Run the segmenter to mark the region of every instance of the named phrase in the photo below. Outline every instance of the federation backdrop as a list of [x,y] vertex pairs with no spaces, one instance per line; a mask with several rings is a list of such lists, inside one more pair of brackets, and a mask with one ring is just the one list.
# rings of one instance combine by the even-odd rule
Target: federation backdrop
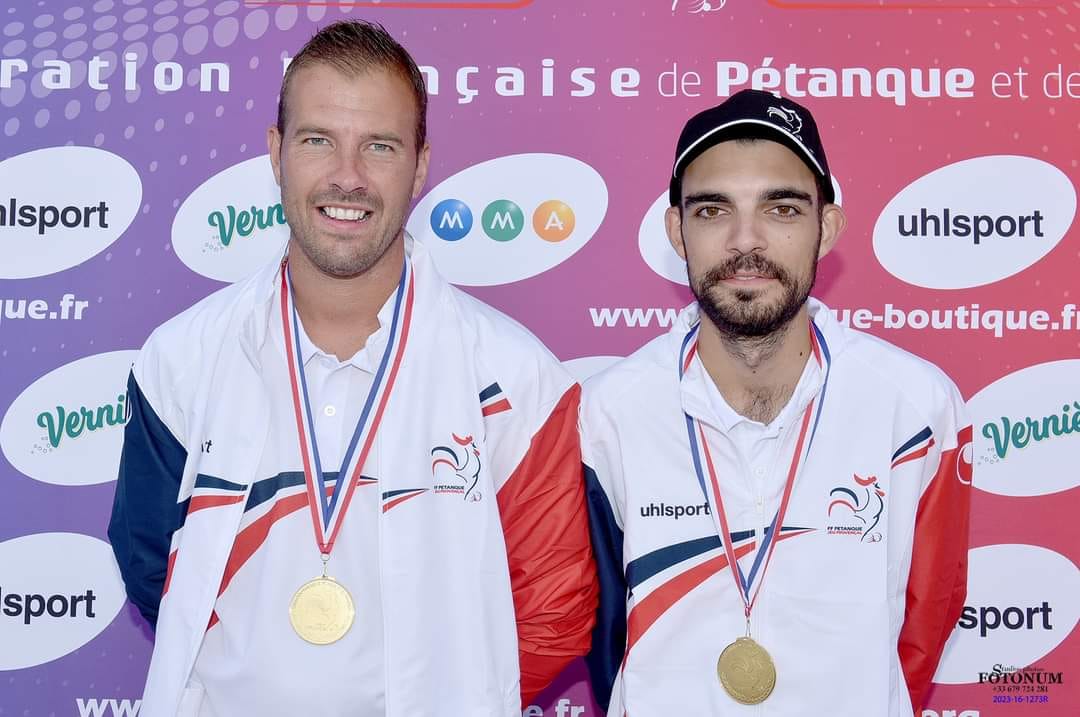
[[[13,0],[0,13],[0,715],[137,715],[152,635],[123,595],[105,535],[125,414],[125,379],[133,354],[155,326],[276,254],[287,236],[265,149],[265,128],[273,121],[283,64],[318,27],[345,16],[383,22],[423,64],[431,96],[432,173],[407,226],[431,248],[446,277],[525,323],[582,378],[665,330],[688,297],[683,266],[667,245],[661,219],[675,138],[687,116],[747,86],[779,91],[811,107],[817,116],[850,225],[839,246],[821,265],[816,293],[845,321],[937,362],[955,379],[971,408],[976,438],[965,454],[976,472],[968,607],[951,640],[924,717],[1024,714],[1074,716],[1080,704],[1080,637],[1073,634],[1080,607],[1080,313],[1077,309],[1080,235],[1073,227],[1080,141],[1080,3],[1075,0],[930,0],[907,4],[890,0],[640,0],[303,3],[184,0]],[[579,663],[567,671],[526,715],[597,716]]]

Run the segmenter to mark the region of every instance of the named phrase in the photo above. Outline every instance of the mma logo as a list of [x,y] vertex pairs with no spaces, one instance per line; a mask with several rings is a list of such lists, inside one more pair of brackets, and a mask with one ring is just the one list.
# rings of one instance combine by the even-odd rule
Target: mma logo
[[481,468],[480,453],[471,435],[461,437],[452,433],[453,445],[436,446],[431,450],[432,462],[431,466],[434,483],[432,490],[435,494],[446,494],[461,495],[466,502],[478,502],[482,500],[482,493],[476,489]]
[[[554,243],[563,241],[570,237],[576,224],[574,210],[566,203],[557,199],[548,199],[539,204],[532,213],[531,225],[537,237],[547,242]],[[508,242],[518,237],[526,226],[525,215],[518,203],[507,199],[498,199],[486,205],[481,216],[481,226],[486,236],[497,242]],[[435,235],[446,242],[457,242],[469,235],[474,225],[474,215],[468,204],[456,198],[447,198],[435,205],[430,216],[430,226]]]
[[452,283],[467,286],[494,286],[512,283],[541,274],[568,260],[596,234],[607,210],[608,194],[605,181],[593,167],[572,157],[547,153],[529,153],[497,157],[468,167],[442,181],[417,203],[407,223],[407,231],[428,249],[441,274]]

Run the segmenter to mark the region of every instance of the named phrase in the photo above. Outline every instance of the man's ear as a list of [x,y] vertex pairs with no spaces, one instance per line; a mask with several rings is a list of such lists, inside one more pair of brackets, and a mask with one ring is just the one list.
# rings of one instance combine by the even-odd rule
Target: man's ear
[[267,130],[267,144],[275,180],[280,188],[281,183],[280,160],[280,152],[282,137],[276,125],[272,125]]
[[686,259],[686,250],[681,228],[682,220],[682,212],[681,207],[675,206],[670,206],[665,212],[665,226],[669,241],[676,253],[685,261]]
[[846,225],[846,216],[843,210],[839,205],[830,203],[825,205],[822,211],[821,224],[821,241],[818,253],[819,260],[829,253],[835,246]]
[[417,165],[411,197],[415,199],[421,192],[425,184],[429,168],[430,154],[430,144],[426,143],[417,155]]

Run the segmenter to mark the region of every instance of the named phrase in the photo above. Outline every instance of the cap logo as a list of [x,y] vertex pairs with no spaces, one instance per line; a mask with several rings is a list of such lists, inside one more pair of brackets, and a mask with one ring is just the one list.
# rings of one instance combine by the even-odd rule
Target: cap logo
[[[715,12],[724,8],[727,0],[693,0],[688,12],[694,14]],[[675,12],[680,0],[673,0],[672,5],[672,12]]]
[[777,117],[787,126],[791,133],[798,137],[801,131],[803,124],[801,117],[792,109],[780,107],[770,106],[767,111],[767,115],[771,117]]

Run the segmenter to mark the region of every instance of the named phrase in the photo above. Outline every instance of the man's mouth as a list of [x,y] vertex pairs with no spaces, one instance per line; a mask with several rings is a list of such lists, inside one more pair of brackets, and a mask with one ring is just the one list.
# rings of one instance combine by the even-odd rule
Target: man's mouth
[[342,221],[363,222],[372,214],[371,210],[336,206],[322,206],[319,209],[322,214],[327,217],[335,220]]

